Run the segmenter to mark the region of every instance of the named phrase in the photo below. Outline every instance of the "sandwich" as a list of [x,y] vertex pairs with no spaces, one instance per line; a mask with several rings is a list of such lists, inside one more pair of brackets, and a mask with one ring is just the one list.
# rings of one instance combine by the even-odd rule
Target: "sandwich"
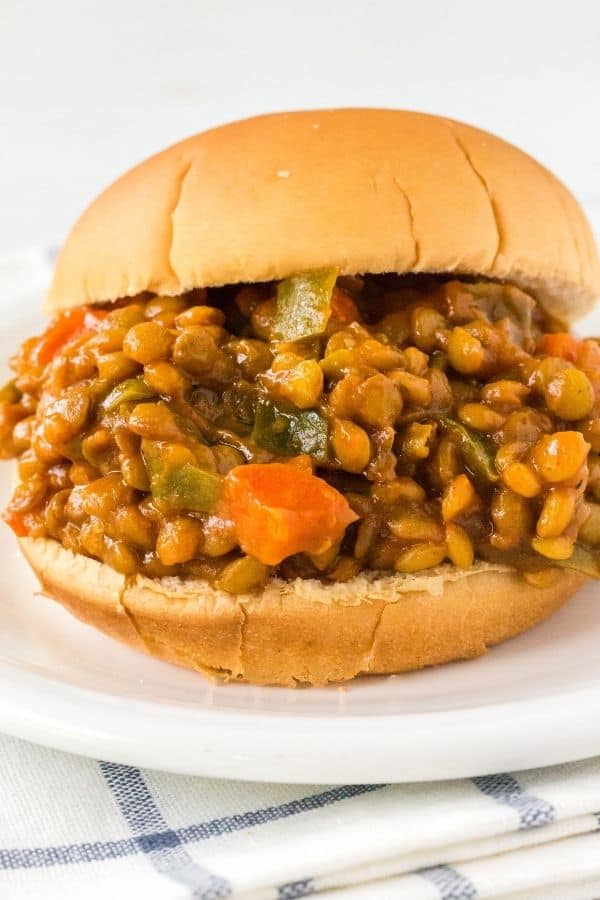
[[47,301],[50,321],[43,334],[26,340],[11,361],[14,377],[0,392],[0,452],[17,460],[18,481],[4,515],[46,594],[90,626],[153,656],[223,679],[282,685],[340,683],[361,674],[397,673],[477,655],[548,617],[600,569],[600,345],[569,333],[569,324],[590,310],[600,290],[600,265],[590,228],[576,200],[556,178],[533,159],[493,135],[445,118],[403,111],[345,109],[268,115],[219,127],[178,143],[126,173],[86,209],[60,251]]

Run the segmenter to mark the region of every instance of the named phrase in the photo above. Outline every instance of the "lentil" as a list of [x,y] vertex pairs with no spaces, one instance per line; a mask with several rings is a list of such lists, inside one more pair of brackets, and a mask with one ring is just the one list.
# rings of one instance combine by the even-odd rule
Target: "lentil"
[[389,528],[392,534],[401,539],[409,541],[424,541],[441,542],[444,537],[444,530],[440,522],[433,517],[429,517],[421,513],[408,513],[401,517],[390,521]]
[[558,537],[537,537],[533,538],[531,543],[534,550],[541,555],[553,560],[564,560],[569,559],[573,551],[573,541],[563,535]]
[[540,481],[534,470],[528,465],[522,462],[517,461],[509,463],[502,473],[503,482],[515,493],[526,498],[532,498],[538,496],[542,490],[542,486]]
[[273,392],[287,400],[299,409],[308,409],[314,407],[317,403],[323,390],[324,382],[323,373],[317,362],[313,360],[302,360],[288,370],[280,370],[279,377],[268,379],[268,372],[264,379],[268,382]]
[[588,516],[582,525],[579,531],[579,537],[586,543],[593,546],[600,546],[600,505],[595,503],[588,503]]
[[477,374],[483,365],[484,359],[484,349],[480,340],[461,327],[453,328],[448,340],[447,350],[450,362],[456,371],[468,376]]
[[140,323],[131,327],[123,339],[123,350],[125,355],[141,364],[147,364],[169,356],[174,342],[174,338],[170,331],[162,325],[155,321]]
[[484,405],[479,403],[466,403],[459,407],[458,412],[458,417],[464,424],[477,431],[488,433],[492,433],[499,430],[504,423],[505,419],[503,415]]
[[156,542],[156,550],[159,560],[166,565],[176,565],[194,559],[200,552],[203,540],[203,531],[201,523],[194,519],[182,516],[164,522],[158,534]]
[[491,513],[494,529],[491,539],[493,545],[501,549],[508,549],[518,547],[529,535],[532,529],[533,521],[533,511],[524,498],[506,488],[499,488],[494,493],[491,506]]
[[450,522],[468,510],[476,500],[476,493],[472,484],[468,477],[464,474],[460,474],[448,484],[443,494],[442,501],[442,515],[444,522]]
[[590,447],[579,432],[567,431],[545,436],[538,441],[532,450],[532,461],[543,479],[551,484],[567,481],[575,477],[585,462]]
[[353,473],[361,473],[369,463],[371,455],[371,446],[368,434],[363,428],[349,420],[343,419],[338,419],[334,421],[331,437],[332,448],[337,459],[343,469]]
[[466,569],[471,567],[474,559],[474,548],[471,540],[466,530],[457,524],[450,524],[446,526],[446,544],[449,557],[453,564],[460,568]]
[[233,593],[245,593],[253,591],[262,586],[266,582],[269,570],[267,566],[250,556],[242,556],[241,558],[231,562],[222,571],[215,583],[217,588]]
[[500,408],[506,409],[517,408],[521,406],[525,398],[529,392],[528,386],[512,380],[499,380],[491,383],[484,386],[481,392],[481,397],[483,401]]
[[376,374],[368,378],[359,385],[355,406],[355,415],[364,425],[375,427],[393,424],[401,412],[403,404],[401,395],[395,384],[388,378],[382,374]]
[[567,421],[574,421],[588,417],[594,406],[594,392],[588,377],[581,371],[575,368],[568,368],[561,371],[545,385],[544,390],[548,407],[555,415]]
[[417,543],[403,551],[396,560],[394,567],[398,572],[410,574],[441,564],[445,558],[447,553],[445,545],[436,545],[427,543]]
[[545,498],[541,512],[537,522],[536,530],[539,538],[557,538],[566,530],[574,514],[577,495],[574,489],[566,487],[556,487],[549,490]]
[[543,589],[551,587],[556,584],[563,574],[561,569],[557,567],[540,569],[539,571],[524,571],[523,576],[524,580],[533,587]]

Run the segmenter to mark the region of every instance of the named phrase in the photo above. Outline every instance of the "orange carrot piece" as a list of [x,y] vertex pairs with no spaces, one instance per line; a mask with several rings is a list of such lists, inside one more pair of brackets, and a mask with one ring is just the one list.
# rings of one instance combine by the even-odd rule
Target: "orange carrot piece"
[[96,330],[100,322],[106,314],[103,310],[93,310],[85,306],[73,309],[60,314],[49,326],[40,338],[32,354],[33,361],[37,364],[43,366],[50,362],[66,343],[82,335],[86,332]]
[[542,336],[538,342],[537,347],[537,352],[545,355],[562,358],[571,362],[575,362],[579,351],[580,341],[568,333],[550,333]]
[[347,526],[358,518],[342,495],[320,478],[313,475],[303,468],[285,463],[240,465],[229,472],[224,481],[223,501],[225,509],[235,526],[240,545],[245,552],[267,565],[276,565],[289,556],[299,552],[319,553],[328,549],[341,539]]
[[349,324],[355,321],[360,321],[361,317],[357,305],[348,293],[339,287],[334,287],[331,299],[331,316],[343,324]]
[[596,340],[588,339],[584,339],[580,343],[576,361],[578,366],[587,371],[600,370],[600,346]]
[[22,515],[12,510],[8,509],[1,515],[4,520],[18,537],[22,537],[27,536],[28,531],[24,523]]

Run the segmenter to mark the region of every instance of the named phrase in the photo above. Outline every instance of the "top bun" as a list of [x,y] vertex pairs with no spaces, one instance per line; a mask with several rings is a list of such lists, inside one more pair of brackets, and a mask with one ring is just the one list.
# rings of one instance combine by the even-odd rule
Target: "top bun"
[[559,180],[529,156],[493,135],[445,118],[406,111],[367,109],[339,109],[274,114],[240,121],[196,135],[143,162],[109,187],[83,214],[61,250],[49,296],[51,310],[131,296],[147,290],[171,296],[198,287],[279,279],[303,270],[335,265],[342,274],[430,272],[478,276],[511,281],[534,294],[550,313],[567,323],[588,311],[600,291],[600,266],[591,230],[577,202]]

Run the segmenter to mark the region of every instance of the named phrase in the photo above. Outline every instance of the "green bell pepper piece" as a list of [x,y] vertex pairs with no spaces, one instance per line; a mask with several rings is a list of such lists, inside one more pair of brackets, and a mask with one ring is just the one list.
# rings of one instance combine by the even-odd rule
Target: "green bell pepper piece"
[[326,419],[315,410],[300,411],[292,407],[288,407],[265,398],[260,398],[257,407],[253,433],[253,439],[258,445],[274,454],[284,456],[294,456],[306,453],[319,462],[323,462],[327,458],[328,435],[328,425]]
[[138,402],[150,399],[155,396],[155,391],[147,385],[142,376],[137,376],[139,377],[127,379],[121,382],[114,387],[101,403],[101,408],[106,412],[110,412],[117,408],[120,404],[133,401]]
[[455,437],[460,447],[466,467],[480,484],[493,483],[498,482],[498,475],[495,464],[495,448],[491,441],[469,429],[460,423],[447,417],[440,417],[438,421],[441,427],[449,434]]
[[200,512],[209,512],[215,505],[220,495],[222,487],[222,480],[217,474],[204,470],[189,462],[177,465],[170,464],[159,442],[142,440],[142,455],[150,480],[152,497],[164,502],[174,510],[184,510]]
[[277,304],[275,332],[282,341],[294,341],[319,335],[324,333],[331,314],[331,299],[338,273],[336,268],[316,270],[291,277],[279,282],[277,289]]

